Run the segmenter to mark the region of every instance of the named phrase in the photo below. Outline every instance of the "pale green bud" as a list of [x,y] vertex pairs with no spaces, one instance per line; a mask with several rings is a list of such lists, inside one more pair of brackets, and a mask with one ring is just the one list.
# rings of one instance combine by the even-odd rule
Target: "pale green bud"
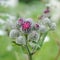
[[16,40],[16,42],[17,44],[26,45],[26,38],[23,36],[19,36]]
[[50,26],[51,31],[52,30],[55,30],[56,28],[56,24],[54,23],[53,22]]
[[19,31],[17,29],[13,29],[13,31],[12,29],[9,36],[12,38],[15,38],[19,36]]
[[32,31],[28,36],[28,40],[31,41],[38,42],[40,36],[36,31]]

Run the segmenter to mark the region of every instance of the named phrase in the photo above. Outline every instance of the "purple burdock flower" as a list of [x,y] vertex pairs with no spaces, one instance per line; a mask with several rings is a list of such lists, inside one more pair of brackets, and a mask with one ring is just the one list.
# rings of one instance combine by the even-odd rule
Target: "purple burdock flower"
[[18,24],[21,25],[24,23],[24,19],[22,18],[21,17],[18,21]]
[[26,32],[26,33],[30,31],[31,29],[30,30],[31,26],[31,23],[29,21],[25,21],[22,25],[22,30]]
[[48,6],[44,12],[46,14],[50,12],[49,8]]
[[17,21],[16,25],[17,29],[21,29],[20,28],[24,22],[24,20],[25,19],[21,18]]
[[38,23],[37,22],[34,26],[34,29],[39,30],[39,26],[40,27]]

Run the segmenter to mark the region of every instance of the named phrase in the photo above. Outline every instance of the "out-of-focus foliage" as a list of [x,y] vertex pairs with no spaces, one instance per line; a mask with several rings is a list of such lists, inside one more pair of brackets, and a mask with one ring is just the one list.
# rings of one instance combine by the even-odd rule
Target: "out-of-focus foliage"
[[[19,2],[29,3],[33,1],[37,1],[35,0],[19,0]],[[41,0],[36,0],[39,1]]]

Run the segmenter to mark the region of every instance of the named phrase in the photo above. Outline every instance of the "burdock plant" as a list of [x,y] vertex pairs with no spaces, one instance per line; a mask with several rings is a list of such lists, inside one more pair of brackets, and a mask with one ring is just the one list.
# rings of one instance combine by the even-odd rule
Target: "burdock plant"
[[32,60],[32,55],[36,53],[37,50],[38,52],[39,48],[40,50],[42,46],[45,38],[47,35],[49,31],[54,30],[55,30],[56,26],[56,25],[53,21],[52,22],[50,18],[51,18],[49,13],[50,13],[49,7],[46,7],[48,8],[44,11],[42,16],[40,16],[38,22],[33,22],[35,21],[31,18],[26,18],[28,19],[23,18],[19,18],[16,22],[15,24],[15,28],[12,29],[10,33],[10,37],[16,40],[12,41],[17,45],[19,46],[23,46],[27,51],[27,54],[29,58],[29,60]]

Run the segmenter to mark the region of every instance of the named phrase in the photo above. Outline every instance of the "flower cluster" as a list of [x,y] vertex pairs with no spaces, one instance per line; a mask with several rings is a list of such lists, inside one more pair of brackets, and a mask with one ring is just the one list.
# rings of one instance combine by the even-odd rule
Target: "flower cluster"
[[15,42],[18,44],[25,45],[26,43],[26,34],[27,36],[27,41],[30,42],[38,42],[40,36],[39,32],[40,26],[38,23],[34,22],[33,21],[31,18],[26,19],[22,18],[20,18],[20,20],[19,18],[17,22],[16,20],[16,25],[15,23],[16,28],[12,29],[10,33],[10,37],[13,38],[17,39],[16,40]]
[[15,24],[15,28],[12,29],[10,33],[10,37],[15,39],[16,44],[19,44],[25,46],[28,44],[29,48],[31,48],[35,50],[38,48],[40,48],[42,44],[43,41],[44,43],[44,39],[46,36],[46,34],[48,31],[55,30],[56,26],[56,24],[49,18],[51,17],[50,14],[50,9],[48,6],[45,11],[44,9],[43,15],[42,13],[42,16],[40,16],[38,22],[36,22],[31,18],[26,18],[28,19],[23,18],[19,18],[16,22]]
[[51,19],[50,8],[48,6],[44,11],[42,15],[42,16],[39,17],[40,23],[40,24],[44,26],[41,27],[45,28],[41,31],[45,30],[45,32],[47,28],[47,30],[51,29],[49,30],[55,30],[56,26],[56,25]]

